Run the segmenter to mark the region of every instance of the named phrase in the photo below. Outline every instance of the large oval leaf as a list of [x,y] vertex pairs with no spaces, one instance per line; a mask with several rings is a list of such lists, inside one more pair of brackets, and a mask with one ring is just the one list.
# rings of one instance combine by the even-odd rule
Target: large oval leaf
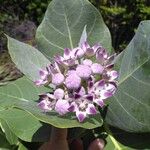
[[4,133],[3,133],[1,129],[0,130],[0,149],[3,150],[10,150],[11,146],[12,147],[8,141],[7,140]]
[[[119,150],[119,149],[117,149],[117,146],[118,147],[120,147],[120,149],[121,150],[131,150],[129,149],[136,150],[146,150],[150,149],[150,143],[149,145],[150,137],[150,133],[135,133],[127,132],[123,130],[117,129],[119,128],[114,128],[110,127],[111,133],[112,134],[108,136],[109,137],[107,142],[109,143],[107,144],[106,146],[106,150],[110,150],[115,149],[111,147],[116,147],[116,148],[116,149],[117,150]],[[107,146],[108,145],[110,147],[108,148]],[[112,135],[113,135],[113,137],[111,136]]]
[[[49,89],[43,87],[39,88],[36,87],[31,81],[24,77],[14,81],[7,85],[0,87],[0,121],[4,121],[2,125],[3,128],[5,128],[5,133],[9,136],[8,130],[7,132],[6,125],[14,134],[23,140],[28,141],[45,141],[48,139],[49,135],[49,132],[48,134],[43,136],[43,131],[45,134],[45,129],[43,129],[43,123],[40,122],[34,117],[28,113],[22,110],[17,110],[19,109],[14,108],[14,105],[19,103],[23,101],[27,102],[28,101],[38,100],[38,94],[40,94],[44,92],[49,91]],[[46,130],[49,131],[48,127]],[[4,126],[4,122],[5,124],[6,126]],[[10,137],[9,138],[11,141]]]
[[107,122],[112,125],[128,131],[137,132],[149,132],[150,130],[150,21],[144,21],[142,22],[141,22],[133,39],[125,50],[120,69],[119,86],[117,92],[110,102],[107,115],[106,118]]
[[44,67],[45,67],[50,63],[48,59],[46,59],[44,55],[39,51],[33,47],[29,45],[22,42],[20,42],[14,39],[7,36],[8,40],[8,47],[9,53],[13,62],[14,62],[19,70],[23,73],[30,79],[33,81],[37,80],[39,77],[39,70]]
[[[5,109],[7,109],[3,111],[6,111],[8,109],[7,113],[10,115],[15,114],[11,112],[9,114],[9,111],[15,111],[10,109],[15,107],[20,108],[26,111],[31,114],[39,120],[57,127],[62,128],[80,127],[87,128],[95,128],[102,125],[102,120],[100,114],[97,115],[93,117],[94,116],[92,116],[83,123],[79,123],[76,118],[71,115],[65,116],[67,117],[61,117],[58,113],[52,112],[48,113],[43,113],[37,106],[37,102],[33,102],[33,100],[38,100],[39,97],[37,96],[43,91],[49,91],[49,89],[43,87],[42,89],[38,88],[30,81],[25,78],[23,78],[2,87],[0,87],[0,105]],[[2,119],[6,120],[8,118],[3,118],[5,117],[5,113],[1,113],[0,117],[0,119],[2,115]],[[17,116],[17,112],[14,116],[15,117]],[[20,114],[18,110],[18,112],[18,117]],[[17,125],[20,121],[19,121],[15,124]],[[10,116],[9,120],[11,118]],[[13,120],[12,118],[11,122]]]
[[[18,139],[16,135],[11,131],[9,127],[4,120],[0,119],[0,125],[2,129],[5,134],[5,136],[8,141],[11,145],[16,145],[18,143]],[[1,110],[1,112],[2,112],[2,111]]]
[[39,120],[41,121],[49,124],[59,128],[67,128],[80,127],[88,129],[90,129],[102,126],[103,122],[103,121],[100,114],[95,115],[85,119],[86,120],[82,123],[78,122],[76,116],[75,118],[75,114],[70,114],[63,116],[61,116],[57,113],[53,111],[49,112],[44,112],[40,109],[37,107],[37,103],[33,102],[27,102],[23,101],[19,103],[16,103],[14,106],[22,109],[28,112],[34,116]]
[[80,39],[80,37],[85,25],[86,25],[87,29],[87,31],[88,41],[92,44],[96,43],[97,42],[101,43],[103,46],[109,50],[111,49],[111,39],[110,34],[108,29],[104,23],[100,13],[99,12],[88,0],[53,0],[48,7],[44,18],[40,26],[38,27],[36,35],[37,42],[38,46],[42,53],[44,53],[47,57],[51,58],[54,54],[62,53],[63,49],[67,47],[71,48],[76,47],[77,47]]

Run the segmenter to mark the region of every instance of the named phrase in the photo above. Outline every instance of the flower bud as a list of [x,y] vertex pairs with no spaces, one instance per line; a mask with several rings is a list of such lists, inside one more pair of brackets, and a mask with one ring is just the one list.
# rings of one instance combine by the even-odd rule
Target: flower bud
[[90,67],[86,65],[79,65],[76,69],[77,75],[80,76],[80,77],[85,79],[89,78],[92,73],[92,71]]

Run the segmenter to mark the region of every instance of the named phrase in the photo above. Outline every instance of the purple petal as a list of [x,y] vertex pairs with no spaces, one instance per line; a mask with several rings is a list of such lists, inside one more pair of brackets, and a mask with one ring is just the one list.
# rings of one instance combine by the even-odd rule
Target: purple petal
[[55,63],[56,62],[61,65],[63,64],[64,58],[61,56],[58,55],[54,56]]
[[114,66],[114,64],[110,64],[105,67],[108,71],[109,70],[112,69]]
[[71,50],[69,48],[65,48],[64,51],[64,57],[65,59],[69,59],[70,58],[70,54]]
[[86,56],[90,57],[94,55],[95,53],[93,49],[91,48],[87,48],[85,53],[86,55]]
[[105,90],[110,91],[112,91],[117,88],[117,87],[115,82],[110,82],[105,85]]
[[83,122],[86,117],[86,112],[78,111],[76,113],[77,119],[80,121],[78,122]]
[[71,66],[75,65],[75,60],[70,58],[71,59],[69,59],[65,61],[63,62],[65,62],[67,66]]
[[82,43],[81,46],[81,47],[84,51],[85,53],[86,51],[86,49],[91,47],[89,45],[87,42],[88,41],[86,41]]
[[103,79],[99,81],[94,84],[94,86],[98,89],[103,89],[105,85],[105,79],[104,81]]
[[110,80],[114,80],[114,79],[118,78],[119,75],[117,71],[113,70],[112,70],[109,75],[110,75]]
[[83,86],[79,89],[78,94],[80,94],[81,96],[85,95],[86,92],[84,87]]
[[107,64],[109,64],[113,62],[116,56],[116,54],[114,54],[110,56],[107,58]]
[[82,96],[79,94],[75,94],[74,97],[76,99],[78,99]]
[[92,47],[95,53],[98,49],[102,48],[102,46],[98,43],[96,44]]
[[89,104],[87,109],[86,110],[87,114],[94,114],[92,115],[97,114],[97,111],[94,105],[93,104]]
[[74,104],[73,106],[72,104],[68,109],[69,112],[74,112],[75,108]]
[[106,99],[113,96],[113,93],[111,91],[107,91],[103,90],[100,92],[101,99]]
[[40,70],[39,73],[39,74],[41,78],[41,79],[45,79],[47,77],[48,73],[48,72],[44,70]]
[[87,95],[86,98],[87,100],[92,101],[93,101],[93,95]]
[[85,53],[84,50],[80,49],[82,48],[77,48],[75,54],[76,57],[78,58],[82,58],[83,57]]
[[72,102],[69,108],[68,109],[69,112],[74,112],[75,111],[77,106],[75,102]]
[[42,100],[39,104],[38,102],[38,107],[43,110],[46,111],[52,110],[51,109],[51,107],[49,107],[50,103],[48,100]]
[[47,80],[43,81],[45,80],[38,79],[40,80],[37,80],[34,82],[36,86],[40,86],[46,84],[47,82]]
[[51,99],[55,99],[55,96],[53,94],[47,93],[46,96]]
[[106,59],[107,59],[108,55],[105,49],[104,48],[100,48],[96,53],[96,57],[97,61],[101,63],[102,65]]
[[101,107],[103,107],[105,105],[103,100],[101,99],[96,99],[93,101]]

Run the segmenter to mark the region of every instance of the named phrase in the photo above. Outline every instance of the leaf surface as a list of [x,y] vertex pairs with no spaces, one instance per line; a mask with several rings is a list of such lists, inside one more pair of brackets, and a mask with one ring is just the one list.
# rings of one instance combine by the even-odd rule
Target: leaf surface
[[[13,133],[20,138],[25,141],[45,141],[45,139],[47,140],[49,135],[43,136],[43,129],[41,130],[42,126],[43,128],[43,123],[40,122],[34,117],[25,111],[14,108],[15,105],[23,101],[23,102],[34,101],[38,100],[38,95],[44,92],[49,91],[49,89],[43,87],[39,88],[36,87],[30,80],[25,77],[23,77],[4,86],[0,87],[0,120],[2,120],[4,121],[2,125],[3,128],[8,131],[6,128],[6,127],[10,129],[12,132]],[[11,138],[10,140],[11,137],[9,137],[9,141],[13,142]],[[8,132],[6,135],[9,136]],[[46,130],[49,131],[49,129]],[[4,125],[5,122],[5,127]]]
[[49,60],[39,51],[35,48],[29,45],[22,42],[16,40],[7,36],[8,40],[8,47],[9,53],[13,62],[15,63],[18,69],[30,79],[33,81],[39,79],[39,71],[41,68],[45,68],[48,64],[50,64]]
[[48,57],[51,58],[53,55],[62,53],[65,47],[72,48],[77,47],[80,39],[80,37],[85,26],[86,26],[87,32],[87,38],[90,43],[90,44],[94,44],[98,42],[102,44],[103,46],[109,50],[111,50],[111,39],[110,34],[108,29],[104,23],[101,15],[97,9],[87,0],[53,0],[49,5],[43,20],[37,30],[36,36],[38,47],[41,51],[43,53]]
[[114,97],[110,100],[110,104],[108,108],[108,112],[106,117],[106,121],[111,125],[127,131],[136,132],[149,132],[150,130],[150,21],[144,21],[140,23],[140,24],[134,37],[130,43],[125,50],[124,53],[121,64],[120,69],[120,74],[118,86],[118,90]]

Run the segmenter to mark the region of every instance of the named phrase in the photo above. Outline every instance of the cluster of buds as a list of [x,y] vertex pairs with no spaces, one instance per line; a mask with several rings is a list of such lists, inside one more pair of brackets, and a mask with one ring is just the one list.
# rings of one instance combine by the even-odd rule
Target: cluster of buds
[[75,112],[77,118],[79,122],[85,121],[83,120],[90,115],[93,115],[98,113],[97,107],[102,107],[105,105],[104,101],[108,98],[114,95],[117,88],[116,80],[115,80],[118,76],[118,72],[112,69],[114,65],[113,63],[115,55],[109,56],[105,49],[101,45],[95,44],[92,48],[87,42],[83,42],[80,47],[77,47],[73,49],[65,48],[63,56],[58,56],[58,55],[54,57],[54,62],[45,68],[39,71],[40,79],[34,82],[37,86],[44,85],[48,86],[53,87],[53,92],[40,95],[40,101],[38,105],[42,110],[47,111],[55,110],[57,112],[61,115],[65,115],[67,113],[71,112]]

